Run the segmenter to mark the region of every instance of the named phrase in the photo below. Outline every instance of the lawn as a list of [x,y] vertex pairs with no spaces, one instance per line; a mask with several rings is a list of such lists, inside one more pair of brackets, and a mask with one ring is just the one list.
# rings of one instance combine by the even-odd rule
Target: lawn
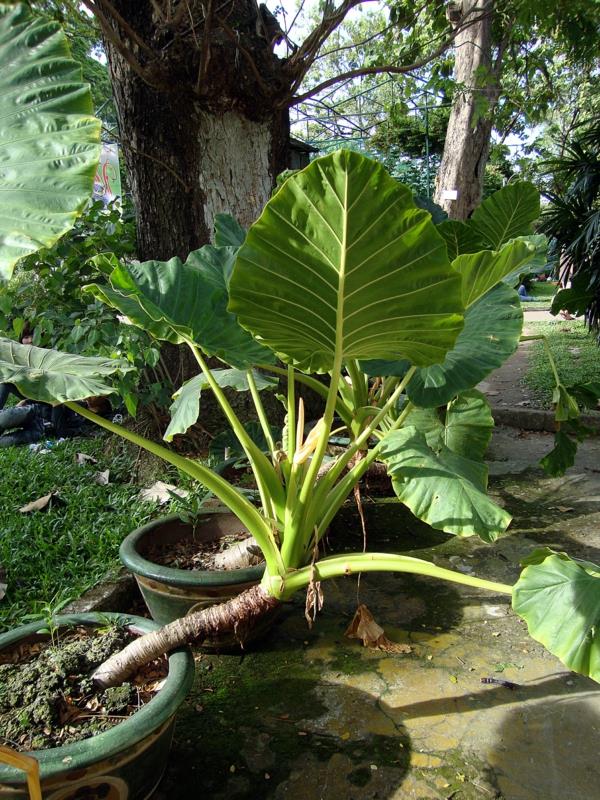
[[[584,383],[590,381],[600,381],[600,349],[597,344],[595,336],[589,334],[583,323],[579,321],[562,321],[528,323],[527,327],[532,334],[547,336],[549,345],[557,366],[562,382],[568,387],[578,383]],[[541,406],[550,408],[554,383],[542,341],[533,343],[530,368],[523,380]]]
[[[118,551],[120,543],[127,533],[157,513],[155,505],[135,500],[141,488],[130,483],[131,457],[122,453],[106,456],[106,437],[80,438],[58,443],[47,453],[34,452],[25,447],[0,449],[0,506],[2,510],[2,525],[0,529],[0,563],[4,568],[8,585],[5,598],[0,601],[0,631],[21,622],[27,614],[46,614],[45,608],[57,609],[118,569]],[[19,507],[56,490],[64,504],[44,511],[20,514]],[[80,466],[75,460],[78,451],[94,456],[99,463]],[[102,486],[94,480],[97,473],[108,469],[110,483]]]
[[558,290],[558,285],[554,282],[541,282],[533,281],[530,286],[528,291],[530,296],[536,298],[532,301],[522,303],[524,309],[531,309],[548,308],[550,307],[554,296]]

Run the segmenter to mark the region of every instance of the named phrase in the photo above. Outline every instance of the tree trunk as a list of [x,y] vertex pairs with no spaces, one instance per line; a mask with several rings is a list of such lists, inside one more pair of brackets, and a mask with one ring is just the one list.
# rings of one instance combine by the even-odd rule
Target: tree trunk
[[109,47],[109,62],[118,114],[122,148],[137,218],[138,254],[140,260],[167,259],[176,255],[185,260],[190,252],[212,241],[215,214],[222,212],[230,213],[246,228],[255,220],[270,196],[277,174],[288,166],[289,121],[287,112],[274,111],[266,122],[249,120],[240,112],[213,113],[203,110],[184,92],[157,92],[144,84]]
[[92,677],[97,684],[105,688],[121,684],[141,666],[180,646],[190,642],[200,643],[205,639],[232,631],[242,644],[248,633],[268,614],[273,611],[280,605],[280,601],[269,595],[259,584],[247,590],[227,602],[201,610],[166,625],[159,630],[140,637],[118,653],[112,656],[98,668]]
[[457,85],[449,121],[442,160],[436,180],[435,201],[445,209],[451,219],[466,220],[481,201],[485,169],[489,155],[490,142],[493,125],[493,116],[500,89],[498,75],[501,53],[497,57],[496,64],[492,66],[492,20],[493,2],[489,0],[463,0],[461,14],[479,16],[485,11],[490,12],[479,21],[461,31],[455,39],[455,65],[454,76]]
[[[152,85],[143,80],[109,35],[105,37],[109,69],[117,111],[123,154],[136,213],[139,257],[141,261],[178,256],[185,260],[190,252],[212,241],[215,214],[222,212],[230,213],[246,228],[256,219],[270,196],[278,174],[289,166],[289,112],[278,107],[277,101],[285,88],[278,82],[279,60],[273,53],[269,42],[256,33],[256,3],[251,0],[234,0],[229,23],[245,33],[244,48],[254,47],[253,55],[274,93],[265,98],[237,48],[216,33],[209,42],[206,59],[186,13],[203,20],[204,5],[189,1],[181,30],[157,21],[150,3],[139,0],[117,0],[112,4],[128,25],[158,55],[152,56],[129,41],[128,48],[142,66],[157,77]],[[164,345],[162,350],[168,370],[176,386],[199,371],[187,349]],[[207,396],[203,408],[204,428],[213,434],[227,426],[216,403],[212,403]],[[257,418],[249,394],[227,394],[242,419]],[[277,401],[268,396],[265,401],[280,423],[284,416]],[[118,38],[125,38],[126,28],[113,19],[110,28]],[[206,60],[206,79],[199,87],[197,78]]]

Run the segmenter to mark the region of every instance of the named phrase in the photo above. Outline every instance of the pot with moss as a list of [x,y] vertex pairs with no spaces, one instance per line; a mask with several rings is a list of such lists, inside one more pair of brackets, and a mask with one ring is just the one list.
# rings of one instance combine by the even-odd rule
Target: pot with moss
[[[247,589],[258,584],[263,576],[265,564],[254,539],[236,516],[222,507],[203,510],[193,521],[184,521],[177,515],[168,516],[151,522],[133,531],[123,542],[120,549],[121,561],[134,575],[147,606],[154,620],[161,624],[166,624],[187,614],[231,599]],[[268,628],[271,620],[265,620],[265,624],[257,628],[206,640],[202,643],[204,647],[226,649],[257,638]]]
[[[61,707],[44,702],[45,693],[31,684],[23,689],[23,696],[19,701],[20,722],[26,732],[28,718],[36,722],[47,704],[50,717],[54,717],[54,724],[62,725],[60,736],[69,741],[61,746],[47,746],[37,734],[24,732],[22,739],[28,754],[39,761],[42,794],[45,800],[73,800],[77,798],[113,800],[144,800],[151,797],[165,770],[171,743],[175,713],[193,683],[194,661],[188,648],[180,648],[169,655],[167,676],[151,683],[161,686],[150,701],[112,727],[106,726],[124,714],[117,707],[120,698],[103,695],[98,702],[106,711],[94,717],[84,735],[88,737],[77,740],[73,734],[89,714],[74,690],[60,688]],[[9,717],[2,712],[11,704],[10,698],[2,698],[2,689],[16,695],[13,686],[15,661],[25,670],[22,656],[25,652],[34,672],[42,661],[34,660],[40,643],[51,638],[53,644],[59,643],[76,630],[93,627],[107,629],[107,634],[115,637],[148,633],[159,628],[155,622],[140,617],[108,614],[79,614],[57,617],[48,628],[38,622],[22,626],[0,636],[0,669],[5,672],[0,683],[0,724]],[[73,657],[83,671],[88,666],[93,669],[94,648],[98,638],[85,641],[85,655],[53,647],[50,656],[56,669],[41,668],[37,685],[56,683],[62,661],[65,675],[73,670]],[[0,796],[12,800],[26,800],[29,796],[24,772],[0,763]],[[112,691],[122,695],[129,690],[138,698],[142,695],[137,687],[124,684]],[[14,748],[15,733],[4,740]],[[88,692],[93,696],[92,679]],[[35,693],[27,700],[27,691]]]

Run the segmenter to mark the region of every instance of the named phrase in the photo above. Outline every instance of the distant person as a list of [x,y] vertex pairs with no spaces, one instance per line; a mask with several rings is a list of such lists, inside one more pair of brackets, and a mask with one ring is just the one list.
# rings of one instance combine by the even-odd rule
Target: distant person
[[525,284],[521,283],[518,288],[518,292],[519,298],[521,302],[525,302],[534,301],[535,298],[527,294],[527,289]]
[[[0,448],[32,444],[48,438],[69,438],[87,433],[89,427],[85,418],[63,405],[53,406],[47,403],[24,399],[15,406],[0,411]],[[112,417],[112,406],[106,397],[90,397],[83,404],[102,416]],[[12,384],[3,384],[0,389],[8,386],[10,391],[18,392]]]

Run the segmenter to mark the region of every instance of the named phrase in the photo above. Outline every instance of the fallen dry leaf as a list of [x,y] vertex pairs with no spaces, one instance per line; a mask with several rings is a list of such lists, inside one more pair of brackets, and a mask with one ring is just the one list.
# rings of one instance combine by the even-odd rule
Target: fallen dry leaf
[[75,460],[76,464],[80,465],[91,464],[97,464],[97,459],[85,453],[81,452],[77,452],[75,456]]
[[20,513],[30,513],[36,511],[45,511],[55,506],[59,506],[66,505],[65,501],[59,497],[58,492],[54,491],[25,505],[19,509]]
[[110,473],[108,469],[104,471],[98,472],[94,475],[94,482],[100,485],[105,485],[109,484],[109,477]]
[[161,481],[157,481],[149,487],[141,491],[138,496],[138,499],[143,502],[157,502],[163,504],[173,499],[173,494],[183,498],[188,496],[189,492],[186,490],[180,489],[174,486]]
[[381,650],[392,653],[409,653],[413,651],[410,645],[395,643],[388,639],[385,635],[384,629],[377,624],[366,605],[360,604],[357,609],[353,619],[344,634],[349,638],[354,638],[362,640],[363,646]]

